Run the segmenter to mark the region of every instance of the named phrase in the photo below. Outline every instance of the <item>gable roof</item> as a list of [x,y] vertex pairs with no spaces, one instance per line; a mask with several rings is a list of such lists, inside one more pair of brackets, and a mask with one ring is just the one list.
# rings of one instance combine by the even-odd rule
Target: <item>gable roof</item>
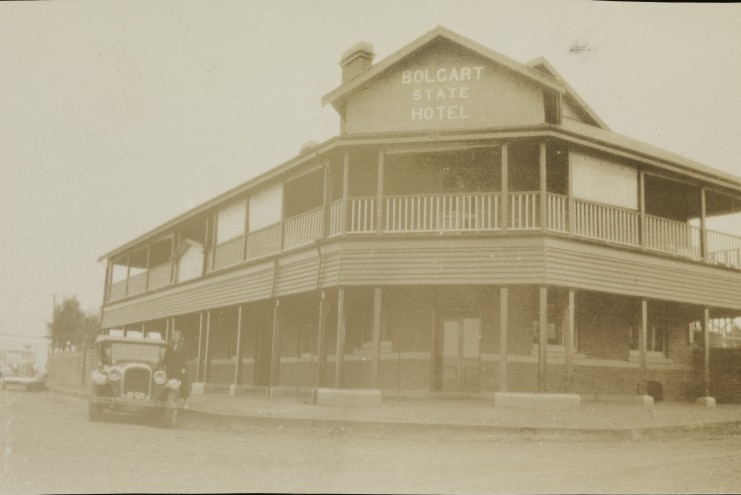
[[593,120],[594,124],[599,127],[606,130],[610,130],[606,124],[588,105],[576,92],[547,60],[543,57],[538,57],[526,65],[537,70],[542,70],[561,83],[565,89],[565,95],[573,101],[582,111],[586,113],[589,118]]
[[560,92],[565,90],[564,85],[555,78],[551,77],[536,69],[513,60],[487,47],[447,29],[442,26],[438,26],[367,69],[322,97],[322,106],[331,103],[337,110],[341,103],[352,93],[372,79],[378,76],[416,51],[435,40],[440,39],[446,39],[486,58],[542,85]]

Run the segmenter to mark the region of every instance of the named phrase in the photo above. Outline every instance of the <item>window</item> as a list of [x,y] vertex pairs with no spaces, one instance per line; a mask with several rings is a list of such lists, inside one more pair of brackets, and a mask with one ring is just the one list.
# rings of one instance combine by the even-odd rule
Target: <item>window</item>
[[638,174],[636,168],[628,165],[624,165],[609,159],[571,151],[569,155],[573,173],[572,184],[574,197],[633,210],[638,210]]
[[255,231],[274,224],[280,222],[282,215],[283,189],[283,184],[281,183],[265,188],[253,194],[249,199],[249,227],[250,231]]
[[[548,346],[565,346],[564,333],[568,323],[568,292],[563,290],[552,288],[548,288],[547,326]],[[536,310],[536,317],[532,323],[533,334],[533,344],[539,345],[539,316]],[[576,328],[574,328],[573,343],[573,348],[576,349],[577,345]],[[576,327],[576,320],[574,324]]]
[[[658,320],[653,322],[649,322],[647,330],[647,352],[666,354],[666,347],[667,326],[666,321]],[[630,327],[630,349],[637,352],[640,348],[640,327],[636,325]]]
[[219,210],[217,217],[217,224],[216,243],[219,244],[244,234],[246,215],[246,201],[240,201]]

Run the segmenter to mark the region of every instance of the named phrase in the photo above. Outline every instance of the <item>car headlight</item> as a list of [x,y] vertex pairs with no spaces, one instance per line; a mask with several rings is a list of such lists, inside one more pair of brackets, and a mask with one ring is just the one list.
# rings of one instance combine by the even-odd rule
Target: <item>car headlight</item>
[[117,368],[112,368],[108,370],[108,376],[110,380],[115,382],[120,380],[121,378],[121,370]]
[[107,375],[98,370],[94,370],[91,374],[92,383],[96,385],[104,385],[107,383],[107,379],[108,379]]
[[153,378],[155,383],[159,385],[162,385],[166,383],[167,379],[166,373],[162,370],[157,370],[154,374]]

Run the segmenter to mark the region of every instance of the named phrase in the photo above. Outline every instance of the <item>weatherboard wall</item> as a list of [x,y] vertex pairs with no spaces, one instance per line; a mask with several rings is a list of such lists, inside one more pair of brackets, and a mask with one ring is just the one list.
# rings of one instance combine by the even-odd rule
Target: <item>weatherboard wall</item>
[[485,285],[499,286],[544,284],[661,300],[666,300],[710,307],[741,310],[741,278],[736,271],[630,250],[626,250],[563,238],[539,236],[491,236],[457,237],[342,238],[325,243],[321,251],[314,247],[289,255],[210,275],[202,279],[105,306],[102,324],[104,328],[306,292],[320,288],[343,286]]

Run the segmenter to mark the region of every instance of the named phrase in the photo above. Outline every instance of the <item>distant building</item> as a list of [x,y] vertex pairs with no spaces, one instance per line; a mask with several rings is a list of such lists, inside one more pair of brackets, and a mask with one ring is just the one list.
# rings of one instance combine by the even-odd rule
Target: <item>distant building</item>
[[691,399],[708,394],[707,358],[693,331],[710,319],[741,317],[741,238],[705,228],[707,219],[741,212],[741,179],[613,132],[544,58],[522,64],[444,28],[436,28],[375,64],[372,45],[360,43],[342,55],[342,83],[321,100],[338,110],[341,134],[325,142],[307,144],[296,157],[103,255],[107,263],[102,327],[168,334],[174,327],[183,331],[190,347],[192,380],[205,388],[278,388],[307,391],[319,387],[379,389],[385,395],[418,396],[484,394],[497,391],[568,392],[583,394],[635,394],[659,383],[667,399]]

